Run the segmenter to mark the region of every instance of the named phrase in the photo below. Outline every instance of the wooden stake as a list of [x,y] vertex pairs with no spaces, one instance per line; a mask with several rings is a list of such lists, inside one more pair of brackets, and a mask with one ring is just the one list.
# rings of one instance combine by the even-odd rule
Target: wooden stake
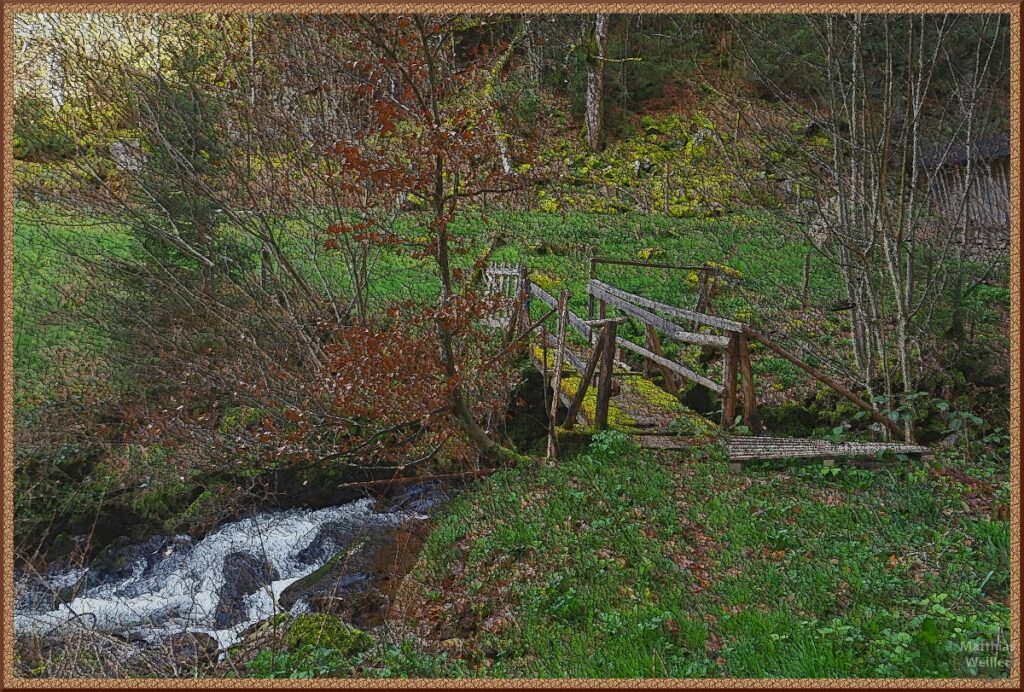
[[598,386],[595,420],[595,427],[602,430],[608,428],[608,412],[612,390],[612,385],[616,336],[616,322],[607,322],[602,329],[602,338],[604,345],[602,349],[601,367]]
[[723,363],[723,383],[724,389],[723,394],[722,425],[724,429],[732,426],[735,418],[738,365],[738,340],[735,334],[731,338],[730,346],[724,354]]
[[[596,317],[596,298],[588,290],[588,320],[594,320]],[[597,264],[597,258],[591,257],[589,261],[589,279],[597,279],[597,274],[596,268]],[[600,336],[591,332],[591,338],[588,338],[588,341],[593,344],[600,340]]]
[[[662,374],[665,390],[672,395],[677,395],[678,389],[674,374],[671,370],[666,367],[648,359],[645,363],[652,363],[656,365]],[[650,325],[646,325],[647,337],[650,349],[656,354],[664,358],[664,353],[655,329]]]
[[746,334],[739,334],[738,339],[738,348],[739,362],[742,379],[743,413],[744,423],[754,435],[762,431],[762,426],[759,416],[748,344],[748,340]]
[[556,347],[552,389],[553,393],[549,418],[550,419],[547,452],[547,459],[557,459],[557,440],[556,431],[558,406],[560,402],[560,389],[565,345],[569,291],[564,289],[560,293],[558,304],[558,314]]

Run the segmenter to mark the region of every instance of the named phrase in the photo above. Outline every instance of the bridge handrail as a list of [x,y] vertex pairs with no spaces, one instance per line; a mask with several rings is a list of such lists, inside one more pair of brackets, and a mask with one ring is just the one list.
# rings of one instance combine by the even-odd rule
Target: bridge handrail
[[702,385],[721,396],[725,391],[725,387],[705,377],[678,363],[657,354],[622,337],[616,336],[616,344],[621,347],[634,352],[661,366],[678,374],[685,378]]
[[661,312],[707,326],[725,331],[738,333],[743,330],[743,324],[735,321],[658,302],[641,296],[617,289],[597,279],[590,279],[588,283],[588,292],[599,290],[611,296],[638,306]]
[[682,327],[626,300],[614,295],[602,286],[588,286],[589,290],[592,295],[610,304],[622,312],[644,323],[662,331],[675,341],[713,347],[720,349],[728,348],[730,344],[730,337],[697,333],[687,331]]
[[[587,322],[571,311],[567,312],[568,323],[589,342],[592,334],[592,328],[585,323]],[[553,308],[558,308],[558,300],[549,293],[531,281],[530,286],[531,295],[535,296]]]
[[[612,325],[613,344],[636,353],[661,368],[666,377],[670,377],[669,371],[702,385],[723,396],[723,424],[730,425],[737,402],[737,374],[742,373],[744,414],[743,418],[752,429],[760,429],[752,370],[747,342],[756,340],[844,397],[899,438],[905,432],[894,421],[839,382],[799,358],[753,327],[736,321],[662,303],[619,289],[597,279],[589,279],[587,286],[589,296],[647,325],[649,340],[648,349],[614,334]],[[653,330],[660,330],[674,340],[717,348],[725,351],[723,362],[724,384],[719,384],[663,356]],[[505,265],[491,266],[486,270],[493,288],[503,292],[511,285],[501,280],[520,275],[519,286],[554,309],[559,308],[559,300],[542,288],[529,280],[523,267],[515,268]],[[564,321],[592,344],[594,336],[605,327],[595,327],[571,311],[564,309]],[[657,312],[726,332],[725,335],[704,334],[686,331],[670,320],[659,316]],[[586,364],[574,352],[567,358],[575,369],[582,372]],[[604,318],[601,322],[618,322]]]

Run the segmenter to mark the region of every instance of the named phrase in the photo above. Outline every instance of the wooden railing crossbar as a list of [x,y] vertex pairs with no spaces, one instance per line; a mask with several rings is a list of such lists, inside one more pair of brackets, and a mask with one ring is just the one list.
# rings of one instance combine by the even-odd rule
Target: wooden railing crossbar
[[666,368],[721,395],[725,389],[722,385],[707,378],[678,363],[657,354],[622,337],[616,337],[616,345],[638,354],[661,366]]
[[726,336],[688,332],[678,325],[649,311],[611,293],[602,286],[592,285],[590,288],[591,294],[630,316],[665,333],[668,337],[676,341],[721,349],[729,348],[730,338]]
[[588,283],[588,291],[598,288],[607,294],[638,306],[659,312],[714,328],[729,332],[741,332],[744,324],[735,321],[665,304],[617,289],[597,279],[591,279]]
[[[568,348],[564,348],[565,354],[565,358],[575,370],[582,375],[585,369],[585,364],[575,352]],[[557,348],[557,343],[554,337],[549,333],[545,335],[545,340],[547,345],[552,348]]]
[[[585,323],[587,322],[571,311],[567,311],[568,324],[583,336],[589,343],[593,330]],[[549,293],[535,284],[531,282],[530,287],[530,293],[552,307],[558,308],[558,300]]]

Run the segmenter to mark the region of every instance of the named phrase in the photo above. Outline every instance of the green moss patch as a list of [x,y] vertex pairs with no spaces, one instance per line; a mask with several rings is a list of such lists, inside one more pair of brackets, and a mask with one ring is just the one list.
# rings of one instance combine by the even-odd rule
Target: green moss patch
[[361,630],[345,623],[336,617],[325,613],[311,613],[298,616],[289,626],[285,634],[285,642],[290,649],[298,649],[310,645],[334,650],[345,656],[366,650],[372,643],[370,636]]

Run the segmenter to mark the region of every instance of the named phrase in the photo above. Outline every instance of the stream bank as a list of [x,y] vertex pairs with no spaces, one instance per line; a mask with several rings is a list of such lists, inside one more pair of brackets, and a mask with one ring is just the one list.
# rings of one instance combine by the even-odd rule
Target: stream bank
[[22,659],[48,660],[86,642],[97,659],[110,658],[110,665],[136,666],[136,675],[162,657],[161,665],[180,665],[186,660],[201,669],[218,661],[228,649],[239,647],[265,623],[315,613],[331,614],[359,629],[379,626],[402,576],[411,567],[433,515],[449,498],[449,492],[437,482],[416,484],[381,500],[363,498],[335,506],[268,510],[224,524],[198,540],[186,535],[156,535],[112,550],[85,569],[57,569],[41,575],[19,569],[15,581],[14,626]]

